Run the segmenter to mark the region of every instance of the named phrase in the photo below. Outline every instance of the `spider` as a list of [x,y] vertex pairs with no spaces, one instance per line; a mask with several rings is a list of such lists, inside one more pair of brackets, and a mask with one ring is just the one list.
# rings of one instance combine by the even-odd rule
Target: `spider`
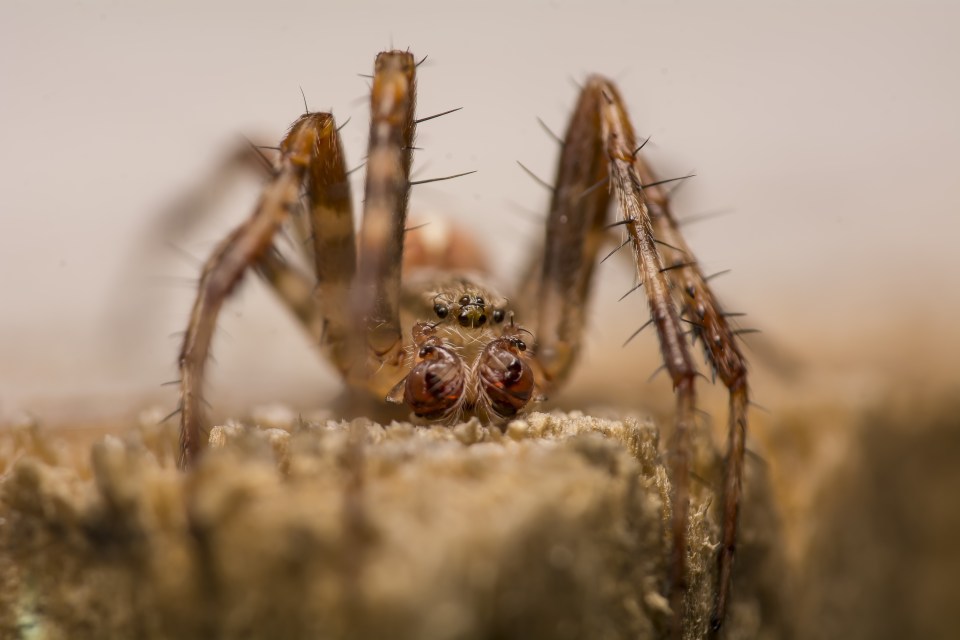
[[[218,312],[247,270],[255,269],[316,338],[323,352],[351,387],[362,387],[391,402],[402,403],[423,420],[450,423],[466,414],[476,414],[498,424],[511,419],[563,384],[577,358],[584,327],[584,309],[598,255],[612,227],[622,227],[635,261],[639,287],[645,291],[653,324],[676,395],[676,410],[668,457],[672,477],[670,604],[675,616],[681,611],[685,590],[686,526],[689,511],[690,433],[694,426],[696,369],[687,346],[687,323],[692,341],[702,343],[708,364],[729,390],[729,442],[723,483],[721,539],[717,556],[717,583],[712,632],[720,630],[730,592],[743,469],[748,405],[747,369],[733,329],[716,299],[672,216],[666,191],[643,158],[620,94],[612,82],[596,74],[585,81],[564,137],[547,221],[542,255],[533,261],[514,297],[506,298],[471,273],[444,273],[421,263],[415,274],[404,252],[411,165],[417,121],[414,114],[417,63],[408,51],[388,51],[376,56],[371,95],[371,118],[363,215],[358,235],[353,226],[350,187],[338,130],[331,113],[308,112],[295,121],[277,149],[269,178],[251,217],[221,241],[205,264],[180,353],[180,467],[191,466],[202,452],[204,420],[200,389]],[[287,222],[314,271],[311,277],[281,258],[274,245],[278,231]],[[615,202],[618,220],[608,221],[611,200]],[[683,634],[679,623],[673,624],[674,635]]]

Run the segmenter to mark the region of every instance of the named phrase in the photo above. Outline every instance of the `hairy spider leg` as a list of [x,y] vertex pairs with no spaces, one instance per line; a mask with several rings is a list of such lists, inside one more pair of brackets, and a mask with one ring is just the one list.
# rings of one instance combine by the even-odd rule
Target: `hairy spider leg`
[[305,192],[306,217],[309,223],[316,286],[313,297],[321,319],[320,335],[313,337],[329,361],[344,375],[352,365],[353,355],[348,349],[349,337],[356,328],[349,309],[352,282],[357,268],[357,253],[353,221],[351,192],[346,164],[337,128],[335,135],[324,141],[324,148],[319,149],[308,170]]
[[357,267],[356,242],[353,224],[351,190],[338,126],[333,136],[318,140],[317,152],[306,173],[302,193],[302,207],[291,218],[294,243],[299,253],[306,258],[313,268],[312,277],[286,261],[280,251],[270,250],[256,264],[258,272],[307,331],[314,343],[341,374],[347,374],[354,360],[347,347],[355,325],[349,314],[350,290]]
[[[736,547],[738,515],[741,498],[749,399],[746,362],[735,339],[736,333],[731,327],[723,310],[707,283],[700,266],[691,258],[694,254],[687,244],[672,213],[666,191],[660,185],[644,189],[650,215],[668,267],[668,276],[682,302],[681,309],[693,322],[693,337],[702,343],[707,361],[729,391],[728,442],[723,483],[721,544],[717,559],[717,582],[715,603],[710,626],[714,633],[719,631],[725,617],[731,588],[733,563]],[[633,164],[643,184],[655,184],[658,180],[648,164],[637,154]]]
[[643,282],[652,318],[658,334],[663,359],[677,395],[674,427],[668,447],[668,459],[672,474],[671,527],[672,542],[670,601],[674,617],[673,636],[682,637],[679,622],[687,590],[686,571],[686,528],[689,515],[689,490],[691,443],[691,432],[694,427],[695,403],[694,380],[697,372],[685,343],[683,329],[667,283],[662,259],[655,244],[652,226],[642,189],[642,183],[633,166],[636,139],[622,100],[614,85],[603,78],[591,77],[584,91],[594,93],[601,112],[601,137],[609,160],[612,186],[617,196],[619,209],[635,255],[639,281]]
[[[257,272],[305,329],[312,340],[342,373],[347,368],[345,354],[336,348],[350,323],[346,321],[347,294],[356,266],[356,243],[353,231],[350,187],[341,140],[337,135],[318,139],[317,162],[311,166],[305,177],[299,206],[290,211],[291,246],[312,268],[312,273],[306,273],[299,265],[288,262],[275,243],[254,265]],[[161,219],[164,228],[157,235],[168,238],[173,228],[183,231],[202,217],[203,212],[211,208],[241,173],[248,172],[266,180],[274,178],[277,161],[268,151],[279,151],[280,147],[259,146],[244,140],[223,157],[202,187],[194,190],[178,200]]]
[[[686,529],[689,512],[690,434],[694,426],[696,370],[684,339],[684,330],[664,270],[664,263],[657,248],[641,182],[634,166],[636,138],[620,95],[611,81],[594,75],[585,83],[565,134],[547,226],[544,258],[541,271],[535,354],[547,388],[563,381],[574,361],[583,334],[583,314],[591,276],[599,250],[605,240],[605,211],[613,194],[631,246],[639,280],[644,286],[653,323],[657,330],[663,359],[677,395],[675,422],[669,446],[669,463],[673,484],[671,500],[671,539],[672,543],[670,601],[675,621],[680,620],[687,592],[686,565],[687,546]],[[677,621],[672,628],[675,638],[683,634]]]
[[524,309],[526,322],[536,327],[535,359],[541,371],[541,386],[546,394],[563,382],[571,371],[580,347],[590,286],[598,252],[606,240],[605,221],[611,197],[609,188],[592,189],[608,176],[607,160],[604,156],[600,136],[600,114],[594,93],[584,91],[566,132],[557,168],[547,220],[542,262],[540,266],[538,295],[520,298],[537,302],[529,309]]
[[246,271],[267,253],[279,228],[299,205],[300,192],[307,172],[319,153],[333,145],[339,146],[339,140],[329,141],[337,136],[332,116],[324,113],[304,114],[293,124],[280,146],[280,155],[273,175],[265,187],[252,216],[221,241],[205,264],[178,360],[180,371],[180,453],[178,465],[183,468],[195,462],[205,444],[201,435],[204,425],[202,390],[204,371],[219,311]]
[[366,355],[348,371],[348,381],[355,386],[368,385],[383,398],[400,376],[404,365],[405,351],[400,317],[401,277],[405,225],[410,191],[410,173],[416,124],[414,116],[416,98],[415,61],[410,52],[392,51],[377,54],[371,96],[371,116],[365,196],[359,239],[359,264],[350,302],[353,318],[364,318],[365,327],[355,327],[347,348]]

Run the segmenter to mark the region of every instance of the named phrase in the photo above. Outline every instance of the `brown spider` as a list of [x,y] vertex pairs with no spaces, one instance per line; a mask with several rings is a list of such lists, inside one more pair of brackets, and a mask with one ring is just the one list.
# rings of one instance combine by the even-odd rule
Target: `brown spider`
[[[278,147],[279,156],[252,216],[222,241],[205,264],[180,355],[181,467],[195,462],[203,447],[202,379],[218,312],[247,269],[254,266],[320,343],[322,350],[351,386],[367,388],[388,401],[405,403],[421,419],[450,422],[469,412],[500,422],[516,415],[565,382],[578,353],[584,326],[584,308],[598,254],[611,226],[623,226],[634,255],[640,285],[645,291],[665,364],[676,392],[676,416],[668,452],[673,479],[670,605],[677,616],[685,594],[686,527],[689,509],[690,433],[694,425],[696,368],[690,356],[682,321],[692,325],[692,338],[702,343],[708,363],[730,391],[729,440],[723,490],[721,535],[713,632],[721,628],[730,589],[741,487],[748,402],[746,366],[732,330],[671,214],[666,192],[642,158],[620,95],[611,81],[597,75],[587,79],[565,135],[547,222],[543,254],[531,266],[514,299],[504,298],[470,274],[409,273],[402,283],[405,228],[415,130],[415,60],[409,52],[393,51],[377,55],[372,87],[371,118],[363,220],[355,238],[350,191],[338,129],[329,113],[306,113],[295,122]],[[283,260],[273,248],[276,232],[291,218],[293,232],[316,270],[311,278]],[[608,224],[607,213],[612,196],[621,216]]]

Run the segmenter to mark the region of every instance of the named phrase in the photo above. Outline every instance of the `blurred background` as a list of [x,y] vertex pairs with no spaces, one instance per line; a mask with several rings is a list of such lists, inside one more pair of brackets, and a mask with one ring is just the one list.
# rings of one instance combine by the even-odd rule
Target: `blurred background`
[[[767,3],[485,2],[252,3],[248,2],[42,2],[6,0],[0,7],[0,423],[19,420],[25,412],[52,426],[128,423],[144,407],[174,408],[176,391],[159,385],[176,377],[175,358],[200,266],[218,240],[250,213],[259,183],[250,177],[226,183],[207,209],[185,217],[183,202],[211,194],[219,166],[246,138],[273,145],[303,109],[302,91],[312,110],[332,109],[341,123],[350,164],[360,164],[367,138],[367,79],[376,52],[395,46],[429,57],[419,71],[419,114],[464,109],[420,126],[417,179],[475,170],[475,175],[415,188],[412,214],[447,216],[484,239],[497,277],[509,284],[541,232],[547,193],[516,165],[517,159],[550,181],[558,148],[536,119],[562,134],[580,79],[601,72],[618,81],[656,170],[665,177],[696,173],[674,196],[679,217],[710,216],[687,227],[688,238],[708,271],[733,270],[715,283],[727,309],[749,313],[743,324],[764,331],[750,338],[754,396],[768,409],[753,429],[782,487],[808,477],[807,489],[786,489],[783,504],[795,556],[837,546],[817,538],[803,514],[821,510],[822,491],[841,469],[867,469],[844,486],[873,491],[872,472],[902,490],[902,504],[915,503],[916,487],[960,485],[934,475],[953,463],[925,467],[923,453],[955,451],[960,425],[946,397],[958,388],[960,265],[956,153],[960,142],[959,6],[944,2]],[[323,407],[339,392],[339,384],[293,322],[260,284],[251,278],[222,314],[207,396],[219,412],[244,411],[257,404],[282,401],[298,408]],[[667,381],[644,382],[659,363],[653,334],[619,346],[648,317],[641,295],[616,302],[633,282],[628,266],[612,260],[600,267],[583,366],[570,385],[566,402],[626,405],[667,412],[672,401]],[[913,439],[870,457],[863,448],[879,415],[892,434],[926,434],[905,483],[889,481]],[[883,502],[862,515],[870,533],[893,510]],[[863,495],[853,489],[832,508],[842,515]],[[956,525],[951,492],[938,507]],[[945,531],[937,518],[910,531]],[[722,401],[722,393],[705,388],[708,409]],[[354,175],[354,195],[361,192],[363,171]],[[894,534],[887,553],[907,539]],[[869,606],[888,606],[878,595]]]
[[[951,356],[960,341],[952,316],[960,307],[960,253],[954,249],[960,193],[953,187],[960,130],[955,30],[960,10],[945,3],[835,3],[831,7],[737,3],[489,2],[470,7],[443,3],[279,3],[8,2],[0,6],[0,137],[3,141],[0,250],[3,296],[0,317],[0,411],[7,417],[26,410],[54,423],[128,413],[148,400],[172,405],[174,393],[157,385],[175,377],[175,354],[193,294],[191,280],[218,239],[250,213],[258,185],[254,179],[227,185],[217,207],[185,221],[176,217],[177,203],[210,182],[218,164],[246,137],[273,145],[302,110],[301,87],[312,110],[332,108],[341,123],[350,163],[360,164],[367,138],[367,79],[376,52],[393,46],[429,56],[420,73],[420,115],[464,107],[419,129],[418,178],[476,170],[476,175],[415,189],[413,213],[447,215],[484,238],[498,276],[508,284],[540,226],[548,194],[516,166],[517,159],[550,181],[558,148],[535,119],[562,133],[581,78],[595,71],[618,81],[660,175],[698,174],[675,194],[679,215],[723,214],[687,227],[690,240],[708,270],[733,269],[715,283],[728,308],[745,312],[784,363],[814,365],[831,387],[844,381],[857,396],[876,394],[878,377],[894,377],[904,385],[958,379]],[[322,403],[336,383],[291,321],[258,282],[249,282],[224,315],[209,392],[215,406],[275,400]],[[652,335],[621,350],[622,341],[647,318],[641,296],[615,303],[632,282],[629,268],[612,260],[603,267],[579,388],[637,392],[620,373],[623,365],[655,357]],[[637,366],[643,380],[657,366],[649,361]],[[355,195],[364,176],[355,173]]]

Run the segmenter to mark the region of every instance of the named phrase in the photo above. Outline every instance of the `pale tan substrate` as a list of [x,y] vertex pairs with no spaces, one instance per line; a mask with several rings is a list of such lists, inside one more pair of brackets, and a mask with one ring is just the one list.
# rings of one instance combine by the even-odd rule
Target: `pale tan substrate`
[[[288,430],[227,426],[211,432],[212,447],[197,470],[184,475],[173,468],[175,441],[169,428],[145,427],[97,442],[88,460],[69,447],[59,448],[35,428],[23,428],[0,449],[0,467],[3,471],[0,636],[30,638],[646,638],[661,636],[668,617],[665,590],[670,483],[658,452],[658,431],[649,421],[535,413],[501,431],[470,422],[453,427],[380,426],[364,420],[291,425]],[[782,605],[788,586],[763,465],[750,465],[734,602],[726,637],[783,637],[789,633]],[[716,515],[710,507],[720,458],[703,434],[698,438],[689,564],[691,587],[684,618],[691,638],[703,634],[711,603]]]
[[949,392],[891,394],[886,402],[857,415],[822,412],[820,420],[784,422],[777,448],[782,467],[803,490],[793,492],[793,502],[781,502],[788,526],[801,532],[797,567],[798,599],[791,607],[795,611],[797,636],[801,638],[863,640],[916,638],[947,639],[958,637],[955,613],[960,603],[960,590],[957,586],[960,569],[960,513],[958,495],[960,488],[960,386]]

